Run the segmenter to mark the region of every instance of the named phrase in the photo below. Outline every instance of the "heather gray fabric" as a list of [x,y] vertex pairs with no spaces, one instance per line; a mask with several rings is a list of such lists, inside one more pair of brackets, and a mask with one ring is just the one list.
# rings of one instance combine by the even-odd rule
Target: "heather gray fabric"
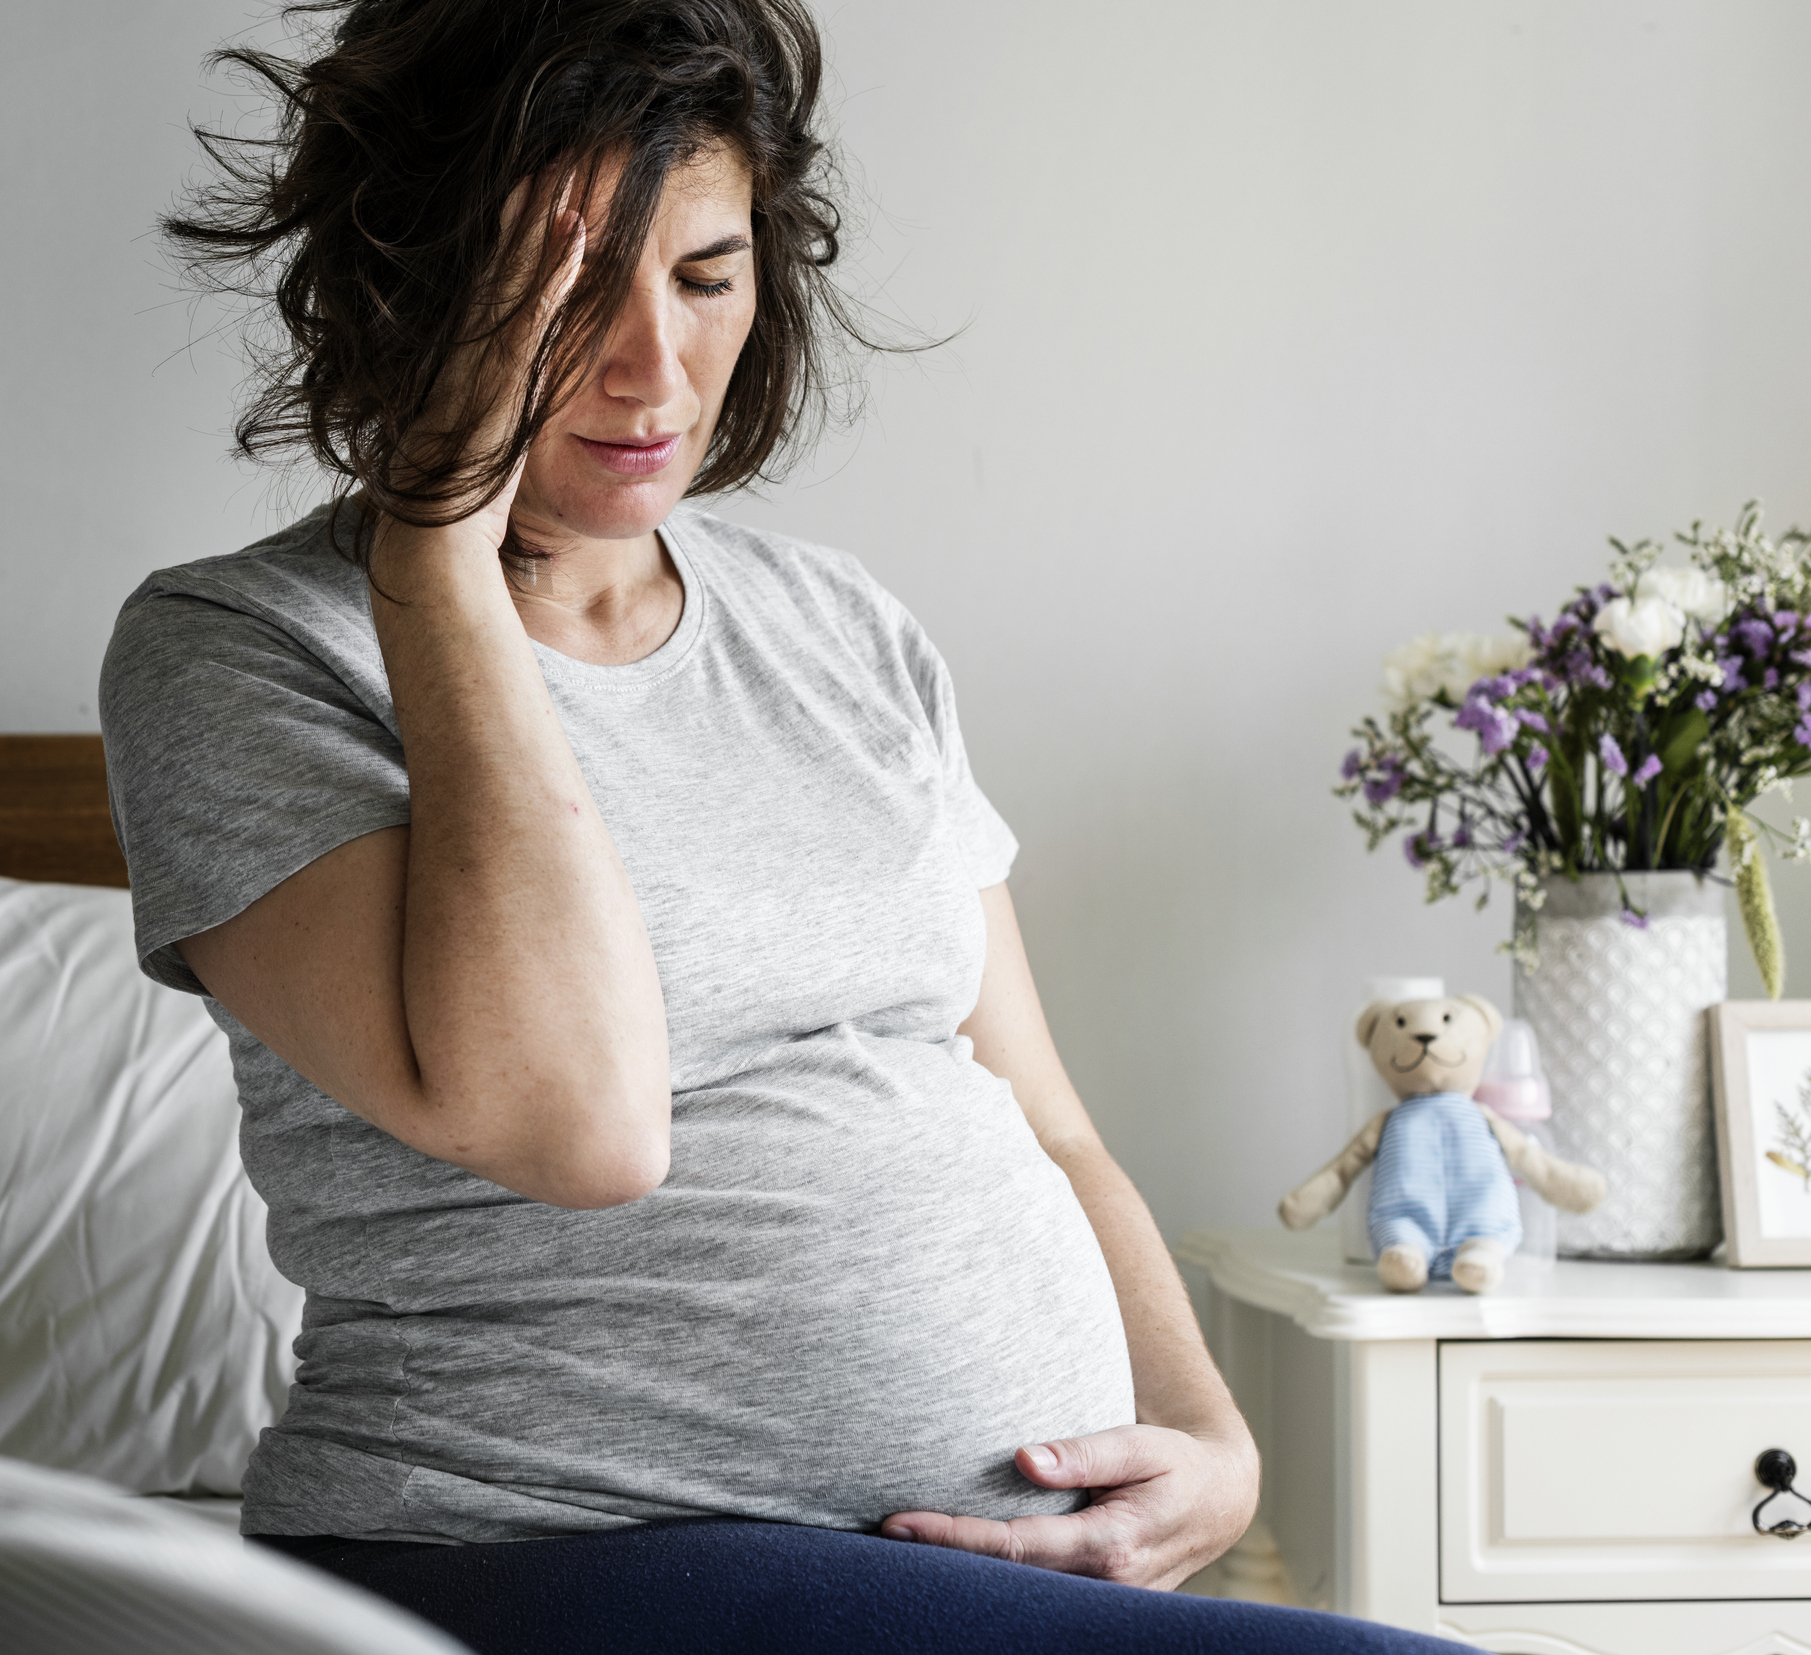
[[[974,1062],[956,1030],[978,993],[986,932],[976,890],[1005,879],[1017,844],[970,777],[945,667],[913,619],[850,558],[683,511],[663,531],[686,590],[681,624],[659,651],[630,666],[597,668],[536,647],[555,706],[636,888],[658,962],[670,1024],[674,1102],[671,1175],[645,1200],[601,1213],[556,1210],[415,1152],[332,1102],[209,1002],[230,1039],[243,1107],[242,1154],[269,1213],[272,1258],[307,1294],[298,1379],[282,1423],[265,1432],[245,1478],[246,1532],[484,1542],[605,1528],[652,1516],[722,1513],[855,1529],[909,1507],[998,1516],[1073,1509],[1079,1497],[1035,1489],[1010,1464],[1018,1444],[1131,1422],[1134,1408],[1123,1331],[1100,1250],[1064,1176],[1039,1149],[1008,1087]],[[126,603],[106,657],[101,700],[116,824],[130,864],[140,960],[158,980],[199,993],[172,942],[223,920],[340,842],[409,819],[408,783],[362,577],[330,549],[320,513],[241,553],[154,574]]]

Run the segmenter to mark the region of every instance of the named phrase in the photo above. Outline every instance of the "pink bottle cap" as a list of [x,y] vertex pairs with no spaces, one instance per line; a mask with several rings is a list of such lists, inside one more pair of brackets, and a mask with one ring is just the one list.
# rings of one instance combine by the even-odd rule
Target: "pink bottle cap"
[[1550,1118],[1552,1110],[1550,1090],[1541,1068],[1537,1038],[1528,1023],[1518,1018],[1507,1021],[1487,1060],[1484,1076],[1473,1096],[1509,1121],[1534,1122]]
[[1503,1118],[1512,1121],[1538,1121],[1550,1118],[1552,1112],[1550,1091],[1545,1081],[1538,1077],[1522,1076],[1481,1081],[1474,1095],[1476,1101],[1487,1105]]

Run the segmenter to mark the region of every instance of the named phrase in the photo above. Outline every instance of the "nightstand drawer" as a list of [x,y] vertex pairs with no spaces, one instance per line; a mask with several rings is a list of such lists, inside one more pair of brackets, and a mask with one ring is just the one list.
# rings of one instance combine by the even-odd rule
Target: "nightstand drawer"
[[1752,1475],[1755,1458],[1766,1447],[1784,1447],[1811,1471],[1811,1341],[1510,1341],[1444,1342],[1439,1346],[1440,1542],[1441,1599],[1450,1603],[1783,1598],[1811,1597],[1811,1534],[1791,1542],[1755,1534],[1749,1513],[1766,1492]]

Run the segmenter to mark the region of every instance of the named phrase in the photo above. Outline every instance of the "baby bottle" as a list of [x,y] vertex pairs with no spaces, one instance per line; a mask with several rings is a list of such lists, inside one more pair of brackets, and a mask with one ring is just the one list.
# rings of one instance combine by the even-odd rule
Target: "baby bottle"
[[[1342,1031],[1348,1108],[1346,1137],[1348,1141],[1375,1114],[1393,1107],[1397,1100],[1373,1065],[1368,1051],[1357,1043],[1356,1030],[1360,1013],[1372,1003],[1444,998],[1444,979],[1436,977],[1379,976],[1365,980],[1363,999],[1347,1019]],[[1376,1258],[1368,1237],[1368,1211],[1372,1174],[1368,1166],[1353,1184],[1340,1209],[1343,1257],[1350,1263],[1369,1264]]]
[[[1477,1102],[1487,1105],[1550,1153],[1554,1144],[1547,1123],[1551,1115],[1551,1094],[1541,1066],[1537,1039],[1531,1026],[1522,1019],[1509,1019],[1487,1057],[1484,1075],[1474,1095]],[[1524,1237],[1517,1255],[1537,1264],[1552,1265],[1556,1255],[1556,1210],[1519,1178],[1515,1179]]]

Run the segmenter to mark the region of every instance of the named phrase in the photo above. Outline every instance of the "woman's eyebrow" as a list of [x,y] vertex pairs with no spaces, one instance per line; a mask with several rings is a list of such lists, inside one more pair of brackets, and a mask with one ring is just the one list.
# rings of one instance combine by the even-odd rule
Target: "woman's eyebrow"
[[705,247],[682,255],[676,262],[681,264],[707,261],[730,254],[750,250],[753,245],[747,236],[732,233]]

